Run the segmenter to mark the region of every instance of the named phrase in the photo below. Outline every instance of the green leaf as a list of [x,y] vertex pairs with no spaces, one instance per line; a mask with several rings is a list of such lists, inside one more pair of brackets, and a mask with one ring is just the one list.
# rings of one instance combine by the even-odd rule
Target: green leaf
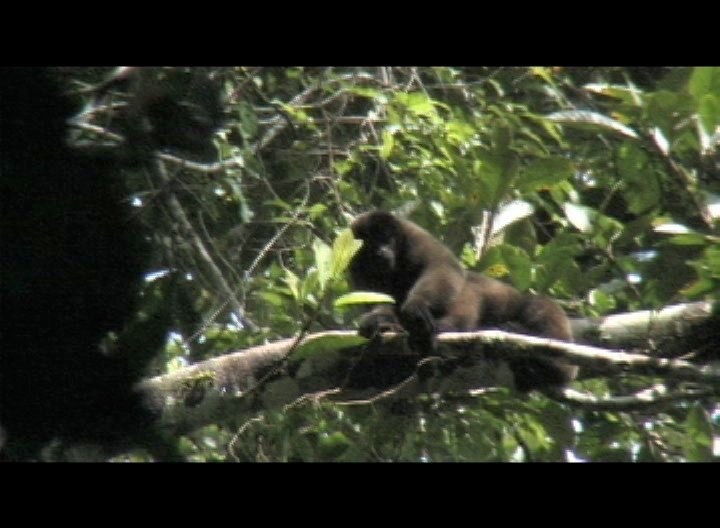
[[564,111],[562,112],[556,112],[547,116],[549,120],[562,124],[574,126],[591,130],[605,129],[637,140],[638,136],[634,130],[618,121],[599,113],[587,111]]
[[479,151],[471,166],[472,176],[475,180],[472,184],[478,187],[480,206],[494,210],[516,178],[518,170],[517,156],[512,153],[503,156],[495,152]]
[[335,301],[334,306],[337,308],[353,305],[362,304],[368,304],[395,303],[394,299],[389,295],[381,293],[361,291],[357,291],[346,294],[340,297]]
[[351,444],[345,435],[338,431],[336,431],[330,434],[325,434],[320,436],[317,447],[318,457],[323,461],[334,461],[347,451]]
[[698,100],[703,96],[708,94],[720,96],[720,67],[698,67],[693,70],[689,83],[688,88],[691,94]]
[[476,132],[474,128],[469,124],[463,121],[454,120],[447,123],[446,126],[446,139],[452,144],[459,145],[469,140]]
[[498,278],[505,275],[509,275],[514,285],[521,290],[526,290],[531,284],[531,262],[526,252],[520,248],[515,247],[504,244],[500,244],[489,248],[482,259],[483,271],[490,276]]
[[644,214],[657,205],[661,197],[661,188],[656,174],[656,170],[649,161],[647,153],[636,145],[627,142],[618,149],[617,167],[624,183],[623,196],[627,202],[629,211],[635,214]]
[[313,243],[313,249],[315,261],[318,273],[318,280],[321,291],[324,291],[328,281],[329,281],[332,276],[332,252],[329,246],[316,237]]
[[572,447],[575,439],[575,432],[572,425],[571,416],[568,409],[557,403],[549,400],[543,407],[542,412],[538,415],[538,419],[543,425],[545,429],[557,443],[564,447]]
[[244,101],[240,101],[238,104],[238,115],[240,124],[240,128],[245,138],[254,138],[258,130],[258,125],[257,116],[252,106],[248,103]]
[[703,260],[706,264],[711,274],[714,278],[720,278],[720,246],[716,245],[707,248],[704,253]]
[[603,83],[592,83],[582,86],[585,90],[607,96],[616,98],[629,105],[634,106],[639,106],[641,101],[640,96],[642,92],[636,88],[622,85],[615,85]]
[[349,93],[369,98],[374,98],[382,92],[374,88],[369,87],[359,86],[352,84],[347,89],[348,93]]
[[284,278],[286,283],[292,294],[295,300],[301,300],[300,289],[300,280],[294,272],[293,273],[290,269],[284,268],[285,276]]
[[[698,113],[706,135],[712,135],[720,124],[720,95],[716,94],[707,94],[701,97],[698,107]],[[712,148],[710,145],[706,148]],[[709,139],[705,141],[709,143]]]
[[685,225],[675,223],[664,223],[654,227],[654,231],[657,233],[675,235],[692,234],[696,232]]
[[598,213],[595,210],[589,207],[577,205],[569,202],[563,203],[563,209],[567,218],[573,226],[583,233],[589,233],[593,231],[593,222]]
[[709,415],[700,404],[696,403],[691,408],[688,413],[685,424],[686,428],[686,435],[683,448],[688,461],[695,462],[704,462],[713,460],[712,444],[713,444],[712,426]]
[[414,92],[407,95],[406,103],[409,110],[417,115],[430,115],[435,113],[435,108],[431,99],[421,92]]
[[668,240],[669,242],[675,245],[688,246],[702,246],[706,245],[708,241],[707,241],[706,237],[701,234],[697,233],[690,233],[674,236]]
[[315,220],[322,216],[327,212],[328,208],[325,204],[321,204],[317,203],[319,204],[315,204],[308,209],[308,212],[310,216],[310,219]]
[[534,206],[528,202],[520,200],[515,200],[500,207],[493,220],[492,232],[491,235],[495,235],[503,231],[505,228],[514,223],[528,217],[534,213]]
[[380,151],[380,157],[385,160],[388,159],[392,151],[395,142],[394,137],[393,131],[387,128],[382,132],[382,145]]
[[661,90],[650,94],[646,98],[647,103],[645,110],[647,121],[659,127],[664,135],[672,145],[679,132],[680,134],[684,129],[682,122],[687,119],[692,117],[697,111],[697,100],[687,93],[680,93]]
[[520,192],[531,192],[547,188],[566,180],[571,179],[574,173],[573,165],[570,160],[557,157],[541,159],[535,161],[523,169],[519,178],[517,187]]
[[703,278],[696,281],[680,291],[680,293],[689,299],[696,299],[702,296],[716,292],[720,289],[720,285],[718,282],[708,278]]
[[330,267],[332,279],[336,279],[340,278],[347,268],[351,260],[362,245],[362,241],[354,238],[352,232],[349,228],[343,230],[336,238],[333,244]]
[[588,303],[599,312],[597,313],[603,314],[607,313],[616,308],[615,297],[608,295],[600,289],[593,289],[588,294]]

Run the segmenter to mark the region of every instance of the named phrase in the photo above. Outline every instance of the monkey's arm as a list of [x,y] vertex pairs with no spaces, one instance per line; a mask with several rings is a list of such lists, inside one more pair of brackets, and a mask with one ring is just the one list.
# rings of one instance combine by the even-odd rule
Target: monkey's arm
[[462,269],[448,264],[431,269],[422,275],[414,285],[399,309],[399,315],[400,321],[409,334],[408,342],[411,348],[424,355],[432,352],[436,349],[435,336],[438,330],[435,319],[445,315],[450,305],[461,291],[464,283],[464,277]]

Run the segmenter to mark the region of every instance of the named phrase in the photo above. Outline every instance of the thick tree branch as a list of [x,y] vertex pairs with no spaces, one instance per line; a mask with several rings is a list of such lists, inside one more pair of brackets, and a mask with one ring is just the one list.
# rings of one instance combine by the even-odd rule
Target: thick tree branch
[[[697,366],[685,360],[664,358],[493,330],[465,333],[446,333],[438,336],[440,357],[422,358],[408,351],[403,335],[383,335],[381,342],[360,345],[354,331],[331,331],[306,336],[295,351],[288,355],[296,340],[292,338],[214,358],[173,373],[143,381],[138,388],[145,396],[150,407],[159,412],[161,428],[176,432],[186,432],[206,423],[221,423],[226,419],[251,418],[260,409],[280,408],[313,394],[337,401],[351,401],[410,397],[425,392],[439,393],[464,392],[490,387],[513,386],[513,377],[506,360],[532,355],[566,359],[597,376],[625,374],[653,375],[703,386],[691,395],[699,396],[720,392],[720,369],[712,366]],[[708,320],[711,316],[706,302],[693,305],[671,307],[651,317],[645,311],[616,317],[631,321],[644,321],[645,328],[652,333],[654,325],[647,326],[648,321],[674,314],[682,319],[692,312],[697,318],[696,325],[703,320],[696,314],[704,312]],[[611,401],[566,396],[564,401],[581,404],[619,408],[643,401],[639,396]],[[657,335],[674,333],[680,339],[687,333],[692,333],[692,325],[676,325],[671,332],[665,323]],[[608,317],[597,322],[604,334],[613,326]],[[680,393],[662,396],[661,400],[681,399]],[[635,344],[639,336],[630,332],[631,341]]]

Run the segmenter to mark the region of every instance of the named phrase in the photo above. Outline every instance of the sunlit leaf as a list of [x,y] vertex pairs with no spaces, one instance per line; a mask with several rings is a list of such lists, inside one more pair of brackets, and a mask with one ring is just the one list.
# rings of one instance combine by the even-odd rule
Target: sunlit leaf
[[385,129],[382,133],[382,145],[380,151],[380,157],[385,160],[388,159],[392,151],[394,144],[394,136],[391,130]]
[[362,245],[362,241],[354,238],[351,229],[344,229],[336,238],[333,244],[331,259],[331,274],[332,278],[337,279],[344,273],[353,257]]
[[690,93],[698,99],[707,94],[720,96],[720,67],[697,67],[693,69],[688,86]]
[[675,245],[686,246],[702,246],[707,244],[707,239],[704,235],[697,233],[688,233],[686,234],[676,235],[669,239],[670,243]]
[[574,226],[580,231],[584,233],[590,233],[593,229],[593,219],[597,212],[591,208],[582,206],[568,202],[563,204],[563,209],[567,218],[571,223]]
[[534,210],[533,205],[525,201],[519,200],[515,200],[500,207],[498,212],[493,219],[493,227],[491,235],[494,235],[503,231],[508,226],[533,214]]
[[616,98],[627,104],[635,106],[639,106],[640,102],[640,97],[641,91],[634,87],[628,86],[607,84],[603,83],[590,83],[583,86],[585,90],[607,96]]
[[321,435],[317,447],[319,458],[323,461],[334,461],[347,451],[351,444],[346,436],[342,432],[336,431],[327,435]]
[[677,235],[682,234],[690,234],[695,232],[686,226],[681,224],[673,223],[666,223],[655,227],[654,230],[656,233]]
[[627,137],[637,139],[638,135],[634,130],[624,125],[618,121],[599,113],[587,111],[565,111],[549,114],[547,118],[558,123],[592,129],[604,129],[619,133]]
[[574,172],[572,161],[557,157],[552,158],[540,159],[533,162],[522,170],[518,183],[518,189],[525,192],[529,192],[550,187],[558,183],[572,178]]
[[285,281],[292,294],[294,299],[299,300],[301,299],[300,292],[300,280],[296,274],[289,269],[285,268],[284,270],[285,274]]
[[351,305],[364,304],[394,303],[394,299],[390,296],[386,294],[373,292],[358,291],[346,294],[336,299],[334,304],[337,308]]
[[311,219],[316,219],[320,217],[326,213],[328,208],[325,204],[318,203],[310,207],[308,211]]
[[315,261],[318,273],[318,280],[321,290],[324,290],[328,281],[332,275],[332,252],[330,247],[318,238],[313,241],[313,249]]
[[688,461],[697,462],[712,461],[712,445],[713,439],[712,430],[712,426],[709,415],[700,404],[694,404],[689,410],[685,424],[686,426],[686,435],[684,445],[684,451]]

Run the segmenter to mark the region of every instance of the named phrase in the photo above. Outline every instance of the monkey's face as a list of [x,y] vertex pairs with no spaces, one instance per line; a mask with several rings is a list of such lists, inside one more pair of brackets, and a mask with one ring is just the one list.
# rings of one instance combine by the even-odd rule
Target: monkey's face
[[394,286],[397,282],[395,275],[400,267],[399,256],[401,249],[401,228],[397,219],[388,213],[374,212],[358,216],[352,224],[351,228],[355,237],[363,241],[363,245],[353,259],[350,265],[350,271],[352,282],[355,288],[388,293],[394,292]]
[[375,212],[361,215],[355,219],[351,226],[355,238],[362,240],[363,244],[356,257],[354,262],[364,267],[369,266],[373,269],[377,269],[390,273],[396,270],[398,264],[397,259],[400,229],[396,218],[388,213]]

